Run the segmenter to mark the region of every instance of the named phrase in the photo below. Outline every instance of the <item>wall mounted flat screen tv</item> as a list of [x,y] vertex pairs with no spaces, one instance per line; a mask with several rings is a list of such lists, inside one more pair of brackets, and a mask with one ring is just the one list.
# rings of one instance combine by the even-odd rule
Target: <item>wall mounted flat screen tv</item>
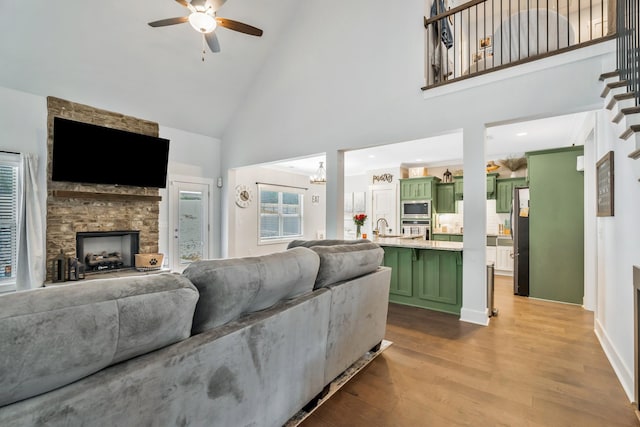
[[52,181],[58,181],[99,184],[127,185],[132,186],[165,188],[166,184],[169,148],[169,140],[61,118],[55,116],[54,121],[52,167]]

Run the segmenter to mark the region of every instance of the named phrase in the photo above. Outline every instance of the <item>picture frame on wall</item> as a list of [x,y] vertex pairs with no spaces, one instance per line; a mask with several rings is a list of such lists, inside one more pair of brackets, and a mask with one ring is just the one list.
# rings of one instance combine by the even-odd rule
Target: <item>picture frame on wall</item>
[[597,216],[600,217],[614,216],[614,155],[613,151],[608,151],[596,164],[596,184]]

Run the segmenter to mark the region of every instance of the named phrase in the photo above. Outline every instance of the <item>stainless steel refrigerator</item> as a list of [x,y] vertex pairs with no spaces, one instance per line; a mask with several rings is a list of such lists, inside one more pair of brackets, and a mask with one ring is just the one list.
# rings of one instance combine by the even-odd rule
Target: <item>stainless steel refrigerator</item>
[[529,205],[529,187],[515,187],[514,189],[511,213],[511,224],[514,246],[513,250],[514,256],[514,294],[522,296],[529,296],[529,216],[530,212]]

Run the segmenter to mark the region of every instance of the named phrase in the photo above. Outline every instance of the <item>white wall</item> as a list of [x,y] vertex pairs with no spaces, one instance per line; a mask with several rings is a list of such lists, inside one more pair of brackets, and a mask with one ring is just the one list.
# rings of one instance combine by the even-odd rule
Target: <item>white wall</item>
[[[482,324],[486,301],[484,265],[485,202],[484,157],[484,126],[601,109],[599,74],[612,70],[615,43],[608,42],[428,91],[423,98],[419,89],[423,84],[423,30],[418,23],[424,12],[423,1],[416,0],[394,3],[393,9],[380,0],[343,2],[310,0],[294,19],[282,43],[265,64],[255,81],[248,99],[238,111],[223,138],[223,169],[305,155],[322,151],[327,152],[329,179],[337,184],[328,187],[327,198],[339,203],[341,185],[340,168],[329,164],[341,151],[406,141],[462,130],[465,136],[464,152],[465,187],[464,232],[463,319]],[[597,152],[589,167],[608,149],[616,149],[616,217],[597,219],[597,258],[586,261],[597,264],[596,330],[607,354],[631,400],[633,364],[632,264],[640,264],[639,229],[633,219],[640,210],[640,187],[637,182],[640,163],[626,158],[632,145],[618,141],[606,120],[598,129]],[[327,22],[331,22],[331,31],[326,31]],[[334,8],[342,12],[336,17]]]
[[[325,185],[310,184],[308,176],[289,173],[258,166],[252,166],[229,171],[229,183],[227,187],[228,225],[227,230],[229,238],[228,257],[256,256],[285,250],[289,241],[265,244],[258,244],[258,233],[259,198],[257,182],[269,184],[307,188],[304,192],[303,219],[303,239],[314,239],[318,238],[317,232],[325,233],[326,206]],[[247,185],[252,191],[252,201],[248,207],[242,208],[235,204],[235,193],[234,189],[236,185]],[[313,204],[311,198],[315,195],[319,196],[319,203]]]
[[425,98],[419,88],[424,85],[423,28],[420,23],[425,11],[423,0],[407,0],[390,6],[381,0],[355,0],[348,2],[310,0],[298,11],[276,51],[271,55],[254,82],[247,100],[239,110],[223,136],[223,169],[301,156],[322,151],[327,153],[329,211],[327,221],[337,227],[327,230],[327,237],[340,236],[332,204],[341,198],[339,168],[331,164],[341,151],[406,141],[464,130],[465,208],[463,319],[486,324],[485,226],[484,131],[486,125],[559,115],[601,108],[599,76],[603,71],[603,59],[613,57],[614,44],[609,42],[546,59],[510,70],[499,71],[438,90],[428,91]]
[[598,115],[595,155],[591,164],[584,165],[595,169],[595,163],[610,150],[614,150],[614,196],[615,204],[613,217],[597,217],[597,285],[595,329],[599,339],[630,400],[634,400],[633,385],[634,361],[633,312],[634,300],[632,276],[633,265],[640,265],[640,228],[637,221],[640,210],[640,161],[629,159],[628,154],[635,149],[630,143],[618,139],[618,133],[611,124],[608,112],[601,111]]
[[38,167],[37,172],[42,212],[43,222],[45,222],[47,189],[46,181],[47,155],[47,107],[46,98],[0,87],[0,150],[36,154],[38,158]]
[[[211,179],[214,183],[212,189],[210,210],[213,214],[213,220],[209,236],[210,246],[209,250],[210,258],[219,258],[221,251],[220,245],[221,239],[221,189],[216,186],[217,179],[221,176],[220,161],[221,142],[217,139],[160,125],[159,132],[160,137],[170,139],[170,147],[168,169],[168,180],[175,176]],[[169,240],[171,235],[169,227],[169,188],[160,190],[162,198],[160,205],[159,226],[160,235],[159,240],[159,252],[169,255]],[[165,256],[165,264],[169,262],[169,257]]]
[[[38,155],[38,177],[41,201],[43,222],[46,222],[46,208],[47,186],[46,174],[47,144],[47,102],[45,97],[35,95],[0,87],[0,150],[13,151],[25,153],[34,153]],[[160,136],[171,139],[168,169],[169,173],[215,178],[220,177],[220,141],[215,139],[171,128],[160,126]],[[160,190],[163,197],[160,207],[160,250],[166,253],[168,241],[167,216],[168,208],[166,190]],[[220,253],[220,214],[220,196],[214,193],[212,209],[216,212],[213,228],[213,251],[215,256]]]

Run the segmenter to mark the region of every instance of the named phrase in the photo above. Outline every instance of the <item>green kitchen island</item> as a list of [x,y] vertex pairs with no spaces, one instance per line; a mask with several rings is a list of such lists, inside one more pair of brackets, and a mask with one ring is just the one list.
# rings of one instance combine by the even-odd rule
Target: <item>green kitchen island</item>
[[419,307],[459,315],[462,304],[462,252],[463,246],[462,242],[430,241],[398,237],[394,238],[385,237],[372,240],[384,249],[384,265],[392,268],[390,294],[389,298],[390,302]]

